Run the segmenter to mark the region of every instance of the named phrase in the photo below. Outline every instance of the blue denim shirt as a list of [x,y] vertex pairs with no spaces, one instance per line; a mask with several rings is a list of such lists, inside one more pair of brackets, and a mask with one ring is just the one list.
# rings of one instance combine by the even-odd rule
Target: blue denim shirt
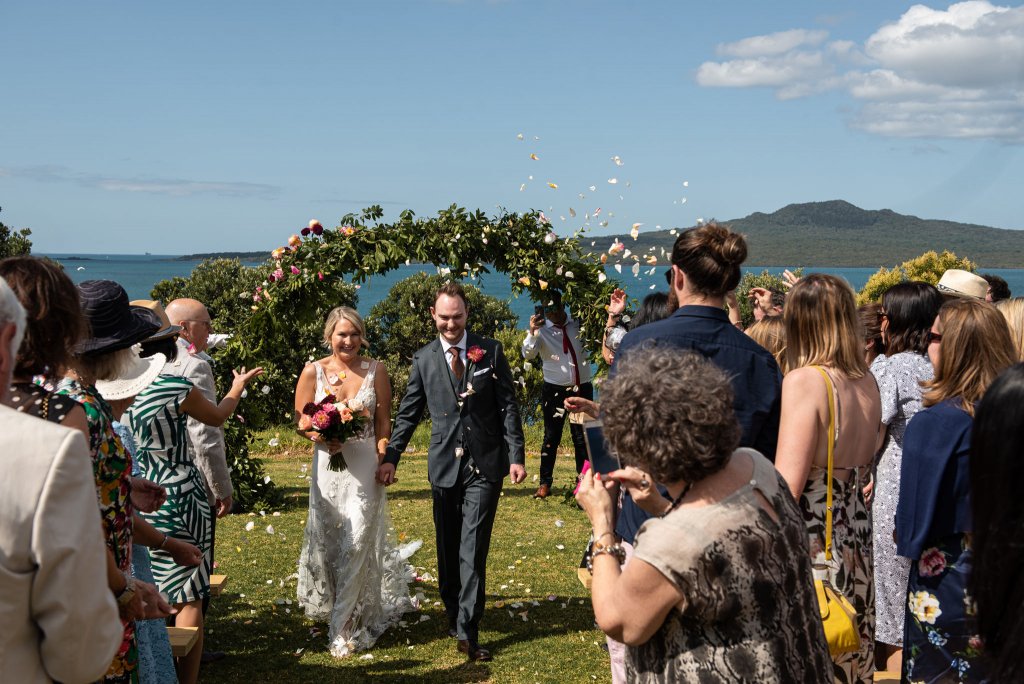
[[[740,446],[756,449],[774,462],[779,426],[782,376],[774,357],[731,323],[723,308],[697,305],[679,307],[669,318],[648,324],[626,334],[616,354],[616,361],[626,357],[635,350],[664,345],[696,351],[728,373],[732,379],[734,394],[734,408],[741,430]],[[648,517],[626,493],[615,532],[627,542],[632,543],[638,529]],[[616,371],[614,364],[611,373]]]

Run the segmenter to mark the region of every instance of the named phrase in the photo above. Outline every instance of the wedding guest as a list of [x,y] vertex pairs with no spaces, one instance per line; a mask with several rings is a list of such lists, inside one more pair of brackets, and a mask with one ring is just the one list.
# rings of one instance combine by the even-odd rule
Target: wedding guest
[[[844,280],[831,275],[813,274],[801,278],[790,291],[785,311],[788,371],[783,382],[782,407],[776,464],[804,515],[813,565],[856,608],[860,650],[833,656],[835,682],[872,682],[874,669],[874,588],[872,564],[872,537],[869,511],[861,491],[868,484],[881,418],[879,391],[864,359],[853,291]],[[833,498],[833,521],[832,558],[828,561],[825,552],[826,502],[829,488]],[[834,473],[830,482],[827,469],[830,443],[834,443]],[[834,421],[835,433],[829,433],[830,420]]]
[[883,306],[878,303],[870,303],[858,307],[858,315],[861,325],[865,362],[870,366],[876,358],[886,351],[882,334]]
[[970,490],[982,494],[971,496],[974,560],[969,586],[977,602],[978,630],[983,642],[989,677],[992,682],[1024,682],[1024,501],[1019,494],[1024,488],[1024,471],[1020,466],[1020,455],[1024,447],[1024,364],[1018,363],[1002,373],[989,388],[978,406],[972,431],[970,458]]
[[927,355],[930,327],[944,301],[935,286],[922,282],[906,282],[892,286],[882,297],[881,331],[884,336],[886,353],[877,357],[871,365],[871,371],[878,385],[882,405],[881,428],[884,438],[881,454],[877,460],[872,494],[873,548],[876,618],[876,661],[887,671],[900,671],[907,584],[911,561],[896,554],[893,532],[895,514],[900,490],[900,475],[904,436],[907,424],[921,408],[922,382],[932,380],[933,370]]
[[[588,354],[583,347],[581,325],[567,314],[559,292],[552,292],[548,303],[530,318],[528,333],[522,343],[521,352],[524,359],[531,360],[541,356],[544,381],[541,404],[544,428],[538,488],[533,497],[543,499],[549,495],[552,484],[557,451],[561,442],[566,416],[564,400],[573,395],[593,400],[593,388]],[[569,427],[575,454],[576,472],[580,473],[587,456],[582,425],[572,422]]]
[[980,274],[980,277],[984,279],[988,285],[985,301],[993,303],[1008,299],[1012,296],[1007,281],[1001,277],[993,274]]
[[[904,628],[903,678],[910,681],[937,682],[950,681],[981,682],[988,676],[982,659],[974,608],[968,585],[973,563],[970,476],[972,429],[975,406],[996,377],[1015,362],[1015,353],[1005,321],[995,308],[978,298],[946,301],[930,329],[928,353],[934,369],[934,379],[924,384],[923,407],[909,423],[905,436],[895,528],[897,553],[911,560]],[[978,495],[988,499],[994,493],[980,490]]]
[[39,384],[33,382],[34,375],[55,378],[67,367],[72,355],[71,351],[87,330],[75,286],[56,262],[31,256],[19,256],[0,260],[0,274],[16,294],[26,313],[23,342],[18,350],[10,387],[9,401],[17,410],[81,431],[88,437],[88,428],[83,407],[66,397],[58,397]]
[[668,300],[667,294],[662,292],[651,293],[644,297],[634,316],[627,321],[623,321],[626,302],[626,293],[620,289],[616,289],[610,297],[610,302],[607,308],[609,314],[601,353],[608,364],[613,363],[615,354],[622,339],[628,330],[632,330],[644,324],[665,318],[669,313],[666,308]]
[[1016,353],[1016,358],[1021,361],[1024,361],[1024,298],[1020,297],[1002,300],[996,303],[996,307],[1003,316],[1007,323]]
[[[622,339],[611,374],[618,373],[618,362],[634,351],[646,350],[653,345],[692,350],[711,360],[732,378],[734,411],[741,428],[740,445],[754,448],[770,459],[774,459],[778,429],[781,374],[778,365],[772,355],[734,326],[725,309],[726,295],[736,289],[741,276],[741,266],[747,255],[746,240],[715,221],[685,231],[677,237],[672,253],[672,279],[666,310],[674,312],[665,318],[633,329]],[[639,528],[651,515],[636,503],[628,489],[623,493],[615,533],[624,545],[631,545]],[[614,646],[610,645],[613,679],[616,684],[625,681],[621,660]],[[665,496],[657,487],[651,487],[646,505],[655,507]]]
[[26,314],[13,291],[0,276],[0,496],[5,512],[0,518],[0,603],[4,611],[4,627],[0,634],[0,681],[36,683],[93,681],[103,676],[121,643],[122,631],[115,599],[107,589],[106,558],[86,444],[80,431],[40,420],[12,409],[8,389],[26,324]]
[[[197,682],[203,643],[203,624],[202,601],[209,595],[212,564],[212,519],[203,478],[188,452],[186,433],[187,418],[191,416],[209,425],[218,426],[234,413],[247,383],[262,372],[262,367],[248,370],[233,371],[234,378],[230,390],[218,404],[213,403],[187,378],[162,374],[139,390],[124,414],[136,444],[138,458],[146,476],[167,490],[166,500],[157,510],[143,516],[168,539],[185,542],[198,548],[202,554],[201,563],[184,568],[166,548],[151,550],[152,571],[158,585],[178,611],[175,626],[198,628],[200,636],[195,647],[178,662],[178,677],[183,684]],[[165,360],[173,360],[178,352],[176,338],[180,327],[171,324],[158,304],[151,308],[131,307],[132,311],[144,316],[156,328],[142,343],[146,358],[159,359],[161,371]],[[119,385],[129,379],[115,375],[111,384],[117,395],[127,396]]]
[[79,301],[90,328],[90,336],[78,341],[68,368],[54,394],[71,399],[82,405],[85,410],[97,497],[108,551],[108,583],[117,598],[123,625],[123,641],[103,681],[128,683],[137,680],[138,655],[135,628],[135,619],[167,617],[172,611],[154,585],[134,579],[130,573],[131,548],[135,532],[131,474],[131,460],[113,429],[114,416],[111,408],[96,388],[96,382],[111,378],[139,355],[130,348],[155,330],[150,320],[133,314],[123,287],[111,281],[93,280],[78,284]]
[[986,280],[976,274],[960,269],[948,269],[943,273],[936,286],[945,299],[970,298],[985,301],[989,287]]
[[[181,327],[176,342],[177,349],[172,359],[167,362],[162,373],[187,378],[202,391],[208,402],[217,403],[216,387],[211,358],[206,354],[213,327],[212,318],[205,305],[195,299],[179,298],[168,303],[165,312],[169,323]],[[211,568],[215,563],[217,520],[229,514],[233,505],[233,490],[227,458],[223,428],[208,425],[190,416],[187,421],[187,440],[189,455],[202,473],[212,516],[210,521],[211,533]],[[215,662],[227,657],[224,651],[204,650],[200,661],[204,663]],[[155,309],[157,303],[150,300],[139,300],[131,304]],[[202,610],[205,616],[211,601],[208,595],[203,601]]]
[[[597,477],[588,469],[576,497],[590,519],[594,535],[592,602],[597,623],[608,636],[627,643],[626,677],[629,682],[723,681],[821,682],[832,667],[819,617],[801,514],[780,476],[762,455],[751,449],[737,448],[742,433],[734,415],[731,381],[726,373],[696,353],[668,347],[637,350],[619,362],[619,371],[603,385],[604,434],[624,464],[636,467]],[[615,478],[639,495],[652,488],[651,480],[634,477],[640,471],[666,486],[670,496],[656,516],[645,522],[637,534],[633,560],[620,570],[625,551],[614,539]]]
[[781,316],[770,316],[757,321],[745,330],[746,335],[772,354],[779,366],[781,371],[785,374],[785,352],[786,348],[784,323]]

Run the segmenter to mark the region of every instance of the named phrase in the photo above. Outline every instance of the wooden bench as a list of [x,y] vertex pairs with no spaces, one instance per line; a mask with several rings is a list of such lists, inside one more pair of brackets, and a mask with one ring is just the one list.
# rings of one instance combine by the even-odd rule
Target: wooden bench
[[219,596],[222,592],[228,581],[228,576],[223,574],[212,574],[210,577],[210,584],[211,596]]
[[167,627],[173,657],[185,657],[197,643],[200,635],[197,627]]

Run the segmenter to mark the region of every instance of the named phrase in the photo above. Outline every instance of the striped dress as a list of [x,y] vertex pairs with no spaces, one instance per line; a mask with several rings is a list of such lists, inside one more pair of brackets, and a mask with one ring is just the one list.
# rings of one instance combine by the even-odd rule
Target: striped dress
[[137,445],[137,455],[144,477],[164,487],[167,493],[167,500],[157,512],[142,515],[156,528],[172,537],[186,541],[198,547],[203,552],[203,562],[195,567],[177,566],[167,552],[151,550],[153,575],[160,590],[168,595],[170,603],[176,604],[200,600],[208,596],[213,542],[212,512],[207,499],[203,477],[188,453],[186,425],[187,415],[179,408],[193,387],[192,381],[176,376],[162,375],[138,395],[125,415]]

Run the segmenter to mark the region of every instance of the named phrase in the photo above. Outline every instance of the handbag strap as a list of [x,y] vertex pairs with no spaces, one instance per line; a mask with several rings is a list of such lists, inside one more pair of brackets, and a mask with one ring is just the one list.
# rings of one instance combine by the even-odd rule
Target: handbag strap
[[825,553],[826,561],[832,561],[833,513],[833,486],[834,448],[836,439],[835,414],[833,406],[834,400],[833,385],[827,372],[820,366],[814,366],[824,377],[827,393],[829,418],[828,423],[827,458],[827,483],[826,506]]

